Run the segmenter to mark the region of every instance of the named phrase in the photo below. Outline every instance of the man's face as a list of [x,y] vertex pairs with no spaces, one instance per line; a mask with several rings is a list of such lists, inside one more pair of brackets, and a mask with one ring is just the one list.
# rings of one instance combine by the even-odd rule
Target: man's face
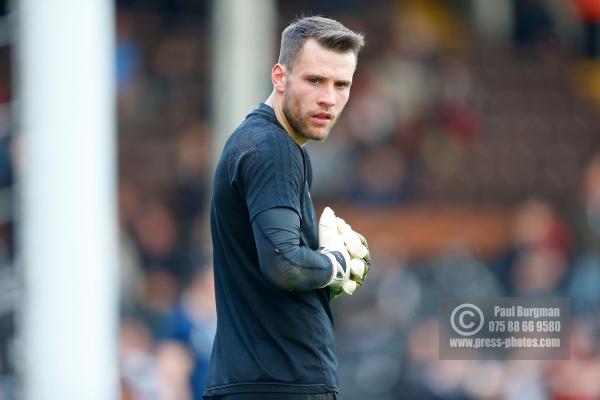
[[309,39],[304,44],[291,71],[287,71],[282,109],[288,123],[297,135],[308,140],[325,140],[349,98],[350,88],[356,64],[356,58],[353,52],[342,53],[324,48],[315,39]]

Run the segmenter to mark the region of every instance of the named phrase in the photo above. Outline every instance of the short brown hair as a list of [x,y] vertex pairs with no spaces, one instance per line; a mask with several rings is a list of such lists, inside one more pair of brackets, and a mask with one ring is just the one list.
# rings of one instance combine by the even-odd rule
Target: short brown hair
[[357,57],[359,52],[364,45],[364,35],[353,31],[347,28],[339,22],[332,19],[319,16],[312,16],[298,19],[285,28],[281,36],[281,44],[279,58],[278,62],[286,66],[291,70],[303,45],[307,39],[314,38],[325,48],[342,52],[352,51]]

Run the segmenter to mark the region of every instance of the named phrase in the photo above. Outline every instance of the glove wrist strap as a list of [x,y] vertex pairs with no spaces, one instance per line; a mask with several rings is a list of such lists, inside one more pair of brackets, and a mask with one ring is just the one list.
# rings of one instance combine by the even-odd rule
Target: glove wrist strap
[[348,268],[344,259],[340,252],[323,248],[319,252],[328,258],[332,266],[332,272],[330,277],[320,288],[326,287],[337,281],[342,282],[345,272],[345,268]]

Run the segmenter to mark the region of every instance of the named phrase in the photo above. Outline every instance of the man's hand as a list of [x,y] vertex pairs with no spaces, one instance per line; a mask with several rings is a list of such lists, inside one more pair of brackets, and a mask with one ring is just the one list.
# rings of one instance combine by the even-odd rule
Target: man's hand
[[332,298],[340,294],[342,290],[349,294],[353,293],[356,288],[356,282],[350,280],[350,266],[351,258],[344,241],[342,235],[338,232],[336,216],[331,208],[326,207],[321,216],[319,223],[319,251],[323,254],[328,257],[332,264],[333,268],[331,277],[324,286],[331,286]]
[[346,248],[350,254],[351,260],[350,264],[351,268],[351,279],[361,284],[367,275],[370,267],[370,255],[366,239],[360,234],[352,230],[351,226],[338,216],[337,221],[338,232],[342,235]]
[[368,244],[363,236],[353,231],[350,226],[342,218],[337,218],[331,208],[326,207],[321,216],[319,223],[319,242],[322,253],[329,257],[334,267],[332,274],[332,278],[327,282],[325,286],[331,286],[332,298],[336,297],[343,291],[349,294],[353,294],[354,292],[362,283],[368,272],[370,264],[370,257],[368,249]]

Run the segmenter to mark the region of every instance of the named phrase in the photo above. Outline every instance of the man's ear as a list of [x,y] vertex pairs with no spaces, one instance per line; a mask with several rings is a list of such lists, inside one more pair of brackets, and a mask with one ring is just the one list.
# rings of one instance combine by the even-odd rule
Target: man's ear
[[286,69],[284,65],[278,63],[273,66],[271,76],[274,89],[279,93],[283,93],[285,88],[286,73]]

